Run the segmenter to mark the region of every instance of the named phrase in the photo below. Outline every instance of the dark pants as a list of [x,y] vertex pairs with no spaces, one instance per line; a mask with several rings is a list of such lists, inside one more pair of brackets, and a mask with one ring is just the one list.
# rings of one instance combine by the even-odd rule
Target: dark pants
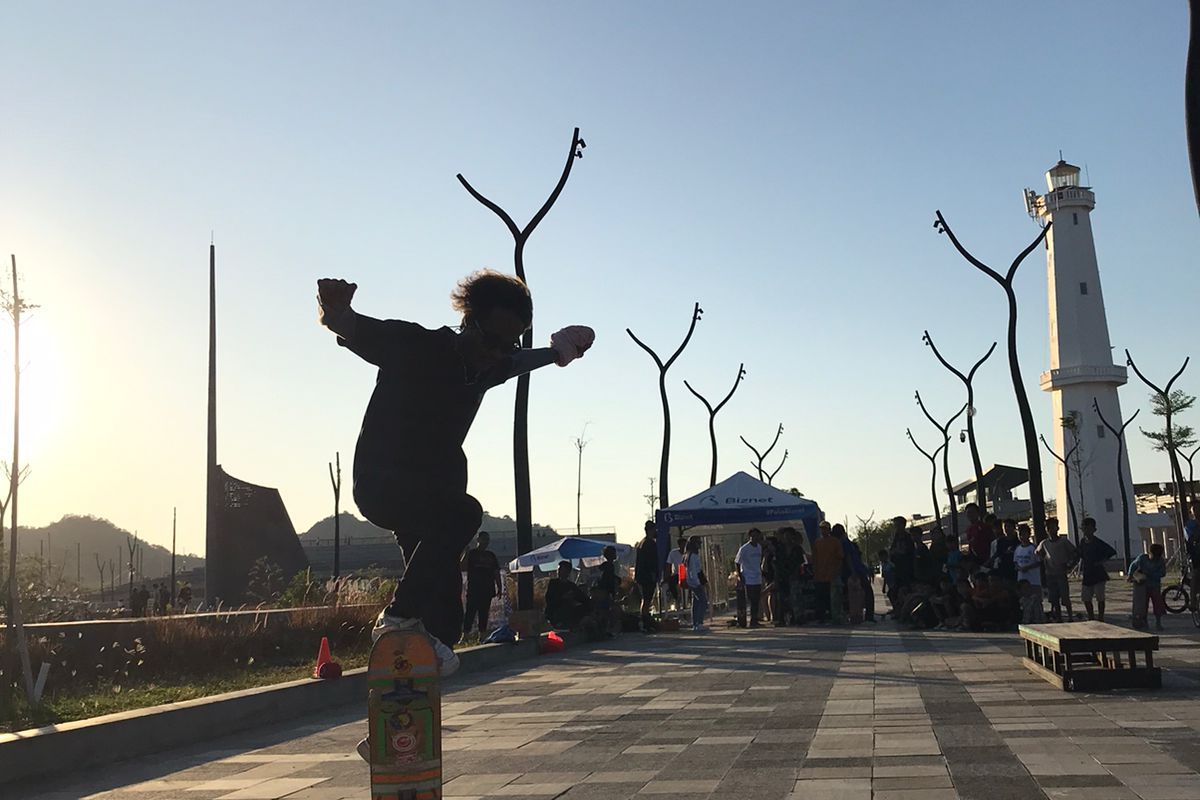
[[488,631],[488,622],[493,596],[484,594],[472,594],[468,588],[465,611],[463,616],[462,629],[464,634],[470,630],[473,619],[478,621],[478,632],[482,639]]
[[643,621],[647,621],[651,619],[651,610],[657,588],[657,583],[653,581],[638,581],[638,585],[641,593],[641,614]]
[[863,588],[864,608],[864,619],[868,621],[875,621],[875,594],[873,588],[872,576],[869,574],[859,576]]
[[459,564],[461,554],[478,531],[482,521],[482,508],[476,499],[465,493],[453,491],[456,476],[446,476],[443,481],[429,471],[418,476],[406,475],[395,469],[382,469],[355,476],[354,499],[364,517],[374,525],[392,531],[405,556],[406,567],[387,610],[388,615],[421,619],[427,631],[450,647],[460,640],[463,626],[462,579]]
[[830,582],[814,582],[814,586],[816,609],[816,619],[819,621],[827,621],[830,616]]
[[751,624],[758,624],[761,618],[760,611],[762,591],[762,584],[757,585],[746,585],[746,593],[750,611],[750,620]]

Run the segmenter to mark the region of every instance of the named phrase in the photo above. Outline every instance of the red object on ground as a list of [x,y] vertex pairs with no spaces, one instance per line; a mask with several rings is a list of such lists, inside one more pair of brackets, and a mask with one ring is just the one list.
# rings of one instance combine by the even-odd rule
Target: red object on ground
[[313,678],[319,678],[323,677],[320,673],[323,666],[332,662],[329,644],[328,637],[322,637],[317,658],[316,664],[313,671]]
[[551,630],[543,640],[542,647],[542,652],[546,653],[561,652],[565,647],[565,642],[559,634]]
[[330,680],[340,678],[342,674],[342,669],[340,663],[332,660],[321,665],[317,670],[317,677],[321,679]]

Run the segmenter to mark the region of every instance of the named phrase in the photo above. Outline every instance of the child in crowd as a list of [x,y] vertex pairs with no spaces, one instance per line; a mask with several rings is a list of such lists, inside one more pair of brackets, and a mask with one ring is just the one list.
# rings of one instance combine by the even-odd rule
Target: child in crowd
[[937,628],[944,629],[958,627],[960,620],[962,599],[956,585],[956,581],[952,580],[948,574],[940,579],[938,588],[930,598],[931,606],[937,619]]
[[1133,592],[1132,624],[1137,630],[1147,627],[1147,617],[1148,605],[1152,604],[1153,612],[1156,619],[1156,630],[1163,630],[1162,619],[1166,609],[1161,590],[1161,582],[1166,573],[1163,545],[1157,543],[1150,545],[1149,552],[1140,555],[1128,566],[1127,579],[1134,584]]
[[1023,578],[1017,582],[1021,608],[1021,624],[1039,624],[1045,622],[1041,587],[1033,584],[1030,580]]
[[963,557],[959,542],[959,538],[956,535],[952,534],[946,538],[947,550],[945,561],[945,573],[949,578],[952,585],[957,585],[959,577],[959,572]]

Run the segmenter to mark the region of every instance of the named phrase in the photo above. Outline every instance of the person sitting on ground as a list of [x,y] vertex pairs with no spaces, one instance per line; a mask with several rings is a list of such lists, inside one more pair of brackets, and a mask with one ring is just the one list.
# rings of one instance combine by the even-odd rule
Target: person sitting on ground
[[930,596],[929,601],[937,621],[937,627],[943,629],[957,627],[961,614],[962,598],[959,593],[956,583],[948,575],[944,575],[940,578],[937,590]]
[[578,584],[572,579],[573,567],[570,561],[564,560],[559,563],[557,577],[550,580],[545,593],[545,617],[553,628],[563,630],[575,630],[580,628],[582,623],[592,612],[592,601]]
[[952,534],[946,537],[945,573],[951,580],[952,584],[957,585],[960,574],[960,568],[962,563],[963,555],[960,546],[958,537]]
[[1004,588],[1003,579],[993,581],[987,573],[980,572],[975,575],[975,581],[969,602],[963,605],[963,620],[967,628],[974,631],[1004,629],[1010,626],[1014,615],[1012,608],[1013,604],[1011,594]]
[[1133,583],[1132,623],[1134,628],[1143,629],[1147,627],[1148,602],[1152,604],[1153,612],[1156,619],[1156,630],[1163,631],[1162,620],[1166,610],[1161,590],[1161,582],[1166,574],[1166,567],[1163,544],[1150,544],[1149,553],[1140,554],[1129,566],[1127,573],[1128,580]]
[[1045,622],[1041,587],[1033,584],[1028,578],[1021,578],[1018,582],[1018,593],[1021,610],[1021,624],[1040,624]]

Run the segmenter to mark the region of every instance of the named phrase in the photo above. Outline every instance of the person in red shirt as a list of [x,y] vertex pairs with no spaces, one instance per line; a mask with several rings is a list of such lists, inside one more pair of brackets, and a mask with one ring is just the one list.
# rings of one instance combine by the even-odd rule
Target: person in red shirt
[[968,548],[971,554],[982,564],[990,555],[990,548],[993,537],[992,529],[984,522],[978,505],[970,502],[965,509],[969,524],[966,534]]

